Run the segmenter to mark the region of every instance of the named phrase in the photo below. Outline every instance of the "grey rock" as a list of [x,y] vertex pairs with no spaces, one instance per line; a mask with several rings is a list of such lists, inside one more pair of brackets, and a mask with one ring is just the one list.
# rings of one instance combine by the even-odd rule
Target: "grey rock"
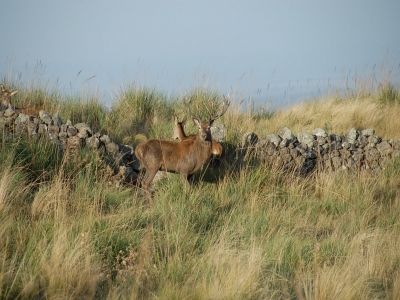
[[366,137],[371,136],[375,134],[375,130],[373,129],[366,129],[361,131],[361,135],[366,136]]
[[118,144],[114,143],[115,142],[111,142],[107,144],[106,145],[106,149],[109,154],[115,154],[119,149],[119,148]]
[[10,105],[4,112],[4,117],[11,117],[15,115],[15,112],[14,108]]
[[225,140],[226,134],[226,128],[224,124],[219,124],[215,126],[213,126],[210,128],[212,137],[219,142],[223,142]]
[[17,124],[24,124],[29,122],[29,116],[25,114],[21,113],[20,113],[16,119],[15,122]]
[[69,137],[73,137],[77,135],[78,131],[75,127],[71,125],[72,126],[68,126],[67,131],[67,133]]
[[110,143],[111,141],[111,140],[108,135],[103,135],[100,137],[100,141],[104,143],[106,145]]
[[52,118],[48,113],[43,110],[40,110],[39,113],[39,118],[47,125],[51,125],[53,122]]
[[277,147],[278,147],[280,143],[282,140],[283,139],[279,136],[274,134],[271,134],[267,135],[265,139],[270,142],[271,142]]
[[99,148],[99,144],[100,142],[98,138],[94,136],[90,137],[89,136],[86,140],[86,146],[89,148],[93,149],[97,149]]
[[309,147],[313,147],[314,145],[315,137],[316,136],[312,134],[307,132],[299,132],[297,135],[297,140],[301,143],[307,145]]
[[352,128],[346,132],[345,136],[348,143],[354,143],[357,139],[359,134],[357,130],[354,128]]
[[278,131],[278,136],[282,138],[283,140],[287,139],[285,140],[291,141],[295,139],[296,137],[288,127],[284,127]]
[[84,123],[78,123],[73,126],[80,132],[82,132],[86,131],[91,134],[92,134],[92,130],[88,124]]
[[242,138],[242,147],[246,148],[249,147],[253,147],[258,141],[259,140],[257,134],[256,134],[252,132],[247,132],[249,133],[245,133]]
[[60,127],[62,125],[62,121],[59,115],[57,114],[53,114],[52,118],[53,122],[53,124]]
[[312,133],[317,137],[322,137],[324,138],[328,136],[325,130],[324,130],[320,128],[315,128],[317,129],[314,129]]

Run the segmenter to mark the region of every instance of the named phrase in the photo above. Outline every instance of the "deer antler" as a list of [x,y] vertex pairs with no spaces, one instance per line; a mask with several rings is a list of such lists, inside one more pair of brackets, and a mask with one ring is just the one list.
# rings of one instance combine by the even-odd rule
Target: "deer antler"
[[193,99],[191,98],[190,97],[188,103],[184,102],[186,101],[183,101],[189,113],[192,117],[193,118],[200,120],[200,118],[199,118],[192,113],[190,109],[190,105],[191,105]]
[[225,98],[225,96],[223,96],[224,100],[224,105],[222,109],[222,112],[218,115],[212,118],[210,118],[210,122],[215,120],[225,114],[230,104],[230,100],[229,98]]
[[[224,105],[222,109],[222,112],[218,115],[214,117],[211,117],[209,121],[212,122],[218,118],[225,114],[230,104],[230,100],[229,98],[225,98],[225,96],[223,96],[224,98]],[[190,98],[188,103],[184,102],[185,105],[188,110],[189,114],[194,118],[200,120],[200,119],[191,112],[190,107],[190,106],[192,102],[192,98]]]

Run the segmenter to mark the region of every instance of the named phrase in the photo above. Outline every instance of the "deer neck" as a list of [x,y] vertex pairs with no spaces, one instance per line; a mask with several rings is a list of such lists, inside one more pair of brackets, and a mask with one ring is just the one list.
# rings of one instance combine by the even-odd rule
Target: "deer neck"
[[8,97],[4,96],[0,97],[3,98],[1,102],[3,105],[4,106],[8,106],[10,103],[10,99],[9,101]]
[[184,133],[184,131],[182,127],[180,127],[178,131],[178,135],[180,140],[182,141],[186,139],[187,139],[188,136]]
[[211,135],[208,135],[206,139],[201,138],[200,134],[196,135],[195,143],[196,151],[205,159],[209,159],[207,158],[211,155],[212,145]]

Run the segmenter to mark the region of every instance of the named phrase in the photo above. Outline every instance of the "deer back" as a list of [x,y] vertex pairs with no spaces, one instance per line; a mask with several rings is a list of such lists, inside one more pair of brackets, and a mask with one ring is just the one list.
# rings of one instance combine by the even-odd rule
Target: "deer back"
[[176,173],[187,172],[188,175],[193,174],[199,170],[209,158],[211,155],[211,141],[208,141],[195,138],[197,139],[190,139],[179,142],[155,139],[151,139],[137,146],[134,153],[141,163],[141,167],[147,169],[151,168],[152,169],[162,170]]

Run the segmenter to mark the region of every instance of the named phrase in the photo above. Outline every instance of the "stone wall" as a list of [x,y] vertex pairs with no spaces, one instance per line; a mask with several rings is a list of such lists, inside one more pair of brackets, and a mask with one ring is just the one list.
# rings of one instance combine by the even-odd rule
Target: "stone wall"
[[[315,170],[329,171],[348,170],[370,170],[374,171],[382,169],[386,161],[400,154],[400,140],[383,140],[371,129],[359,131],[353,128],[348,131],[343,135],[327,134],[323,129],[317,128],[312,133],[306,132],[299,132],[296,137],[289,128],[283,128],[276,134],[267,134],[263,140],[255,133],[247,133],[243,136],[242,145],[242,156],[246,157],[253,155],[261,159],[278,165],[285,170],[295,170],[301,174],[307,174]],[[86,147],[90,149],[102,151],[113,173],[113,179],[118,184],[123,183],[135,183],[138,177],[139,163],[135,157],[133,147],[116,143],[111,140],[109,136],[94,131],[88,124],[82,123],[73,124],[69,119],[65,124],[57,114],[51,115],[44,111],[39,111],[39,116],[32,116],[16,112],[11,105],[4,109],[0,109],[0,127],[5,134],[4,138],[13,138],[17,135],[24,134],[31,138],[46,137],[68,155],[74,156],[80,148]],[[212,128],[213,137],[222,143],[226,133],[225,125],[221,124]]]
[[299,132],[295,137],[290,129],[285,127],[276,134],[269,134],[264,139],[260,139],[255,133],[247,133],[243,136],[242,145],[246,156],[252,154],[262,159],[278,165],[285,170],[295,170],[301,174],[307,174],[315,170],[329,171],[348,170],[352,171],[365,170],[377,171],[383,168],[387,160],[399,155],[400,153],[400,140],[383,140],[378,136],[376,136],[373,129],[368,129],[360,131],[353,128],[347,131],[344,135],[328,134],[321,128],[315,129],[312,133],[308,132]]
[[6,139],[12,139],[16,136],[25,135],[31,138],[47,138],[68,156],[72,156],[76,155],[79,149],[85,147],[90,149],[102,151],[103,157],[112,171],[112,179],[118,184],[123,182],[128,183],[134,183],[138,175],[139,164],[134,155],[134,151],[133,147],[116,143],[112,141],[108,135],[101,134],[100,132],[93,132],[92,128],[87,124],[81,123],[74,124],[69,120],[64,124],[58,114],[51,115],[43,110],[39,111],[39,116],[33,116],[19,113],[10,105],[4,110],[0,110],[0,127]]

